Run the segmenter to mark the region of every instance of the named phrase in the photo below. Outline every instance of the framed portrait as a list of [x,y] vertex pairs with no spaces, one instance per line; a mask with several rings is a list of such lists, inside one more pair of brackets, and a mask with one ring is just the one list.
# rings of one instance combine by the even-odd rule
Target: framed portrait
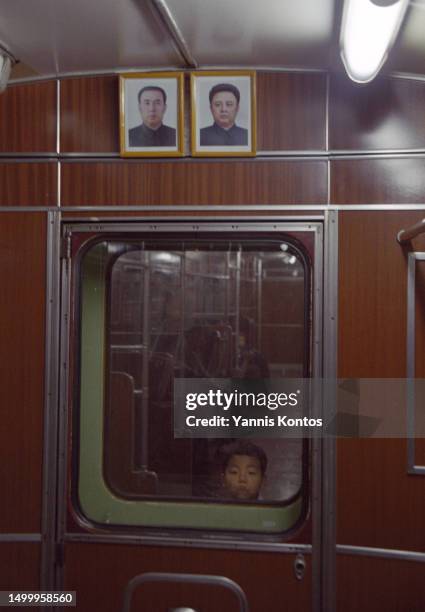
[[192,155],[197,156],[254,156],[256,152],[256,76],[255,71],[238,70],[222,72],[214,71],[191,72],[191,92],[192,112],[191,127]]
[[182,156],[184,147],[183,116],[184,116],[183,73],[179,72],[160,72],[158,73],[135,73],[121,74],[119,81],[120,134],[120,152],[122,156],[134,157],[145,156]]

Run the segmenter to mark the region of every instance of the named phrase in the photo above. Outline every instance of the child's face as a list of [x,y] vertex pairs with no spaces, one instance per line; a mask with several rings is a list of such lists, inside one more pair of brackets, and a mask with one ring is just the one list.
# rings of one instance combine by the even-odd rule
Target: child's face
[[259,460],[257,458],[244,455],[233,455],[230,459],[225,469],[223,480],[224,486],[230,497],[241,500],[252,500],[257,499],[263,481],[263,477]]

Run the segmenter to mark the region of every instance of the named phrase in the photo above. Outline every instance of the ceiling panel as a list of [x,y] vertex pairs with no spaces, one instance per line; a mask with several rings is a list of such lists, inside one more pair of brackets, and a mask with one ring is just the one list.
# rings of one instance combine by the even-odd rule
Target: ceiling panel
[[395,46],[394,51],[391,55],[390,65],[391,69],[403,72],[407,72],[425,74],[425,0],[411,0],[410,6],[407,14],[406,19],[401,31],[398,44]]
[[201,66],[224,65],[271,66],[284,67],[288,66],[326,68],[334,22],[334,0],[261,0],[257,2],[243,0],[168,0],[166,1],[194,56]]
[[[23,63],[14,70],[13,77],[17,78],[40,74],[45,75],[151,68],[183,67],[183,60],[174,45],[171,36],[154,13],[151,0],[3,0],[0,4],[0,41]],[[251,67],[312,68],[343,70],[338,51],[338,36],[343,0],[219,0],[165,0],[193,55],[201,68],[241,66]],[[411,0],[411,4],[398,41],[385,68],[385,72],[392,70],[425,75],[425,0]]]
[[15,0],[0,3],[0,40],[17,58],[40,74],[53,74],[126,68],[176,66],[181,65],[181,59],[163,28],[156,20],[146,1],[142,0]]

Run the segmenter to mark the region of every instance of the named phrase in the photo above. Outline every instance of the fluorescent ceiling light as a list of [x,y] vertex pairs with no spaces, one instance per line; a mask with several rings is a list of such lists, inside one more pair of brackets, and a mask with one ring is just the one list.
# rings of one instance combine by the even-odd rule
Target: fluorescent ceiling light
[[0,94],[6,89],[9,79],[12,68],[16,61],[14,57],[0,44]]
[[345,0],[343,13],[340,42],[342,60],[349,76],[352,80],[361,83],[366,83],[372,80],[379,72],[386,60],[389,52],[395,41],[407,9],[410,0]]

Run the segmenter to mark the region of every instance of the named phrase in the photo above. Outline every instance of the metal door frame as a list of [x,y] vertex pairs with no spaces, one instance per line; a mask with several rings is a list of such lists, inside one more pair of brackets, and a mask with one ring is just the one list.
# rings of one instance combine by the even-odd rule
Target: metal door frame
[[[46,401],[43,502],[42,588],[60,588],[63,582],[62,560],[64,541],[73,541],[142,543],[162,546],[171,545],[168,533],[166,540],[149,536],[109,536],[66,534],[65,524],[66,508],[67,423],[68,401],[67,392],[69,335],[70,259],[61,246],[61,238],[64,232],[100,232],[104,231],[151,232],[216,231],[224,232],[253,231],[257,232],[298,231],[315,231],[314,293],[314,340],[313,347],[314,375],[329,378],[336,378],[338,247],[338,211],[329,210],[319,215],[262,217],[192,217],[122,218],[116,217],[93,221],[85,219],[62,219],[60,212],[48,212],[48,230],[46,340]],[[316,612],[322,611],[331,612],[335,606],[335,440],[312,440],[312,450],[316,468],[312,476],[313,535],[311,544],[231,541],[225,537],[213,542],[195,538],[188,542],[188,537],[170,539],[173,546],[260,550],[271,550],[286,554],[312,554],[312,609]]]

